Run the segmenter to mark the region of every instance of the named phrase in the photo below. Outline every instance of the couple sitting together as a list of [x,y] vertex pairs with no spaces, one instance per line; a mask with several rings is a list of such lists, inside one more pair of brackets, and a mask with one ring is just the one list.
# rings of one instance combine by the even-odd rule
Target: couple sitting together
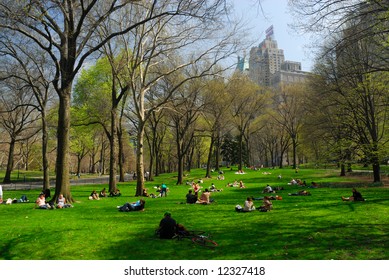
[[203,191],[199,199],[197,193],[195,194],[192,193],[192,190],[189,190],[188,194],[186,196],[186,203],[189,204],[209,204],[213,202],[213,199],[210,199],[210,194],[211,194],[208,189],[206,189]]

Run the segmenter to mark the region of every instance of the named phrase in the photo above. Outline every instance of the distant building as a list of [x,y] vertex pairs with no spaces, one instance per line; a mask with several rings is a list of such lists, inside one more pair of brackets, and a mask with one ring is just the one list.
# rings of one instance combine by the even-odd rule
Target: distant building
[[309,73],[301,70],[301,63],[299,62],[289,61],[285,60],[284,51],[278,48],[277,42],[274,38],[273,25],[266,30],[266,38],[260,43],[258,47],[253,47],[250,51],[250,55],[248,59],[244,56],[243,58],[238,57],[238,61],[237,70],[248,74],[251,80],[252,80],[259,85],[271,87],[277,87],[284,84],[300,82],[304,81]]

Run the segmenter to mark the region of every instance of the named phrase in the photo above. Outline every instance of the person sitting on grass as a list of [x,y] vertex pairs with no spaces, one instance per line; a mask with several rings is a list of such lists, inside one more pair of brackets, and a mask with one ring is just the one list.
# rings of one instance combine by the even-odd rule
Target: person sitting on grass
[[197,196],[193,194],[191,188],[188,192],[188,194],[186,196],[186,203],[188,204],[192,204],[196,203],[196,202],[198,198]]
[[269,184],[267,184],[267,185],[262,192],[263,193],[271,193],[275,192]]
[[140,211],[144,211],[145,204],[145,200],[141,199],[135,202],[131,203],[128,202],[121,206],[116,207],[118,208],[120,212]]
[[247,198],[244,204],[243,211],[244,212],[249,212],[255,210],[255,207],[253,201],[250,197],[247,197]]
[[106,188],[103,188],[100,192],[99,197],[107,197]]
[[303,190],[300,191],[296,193],[290,193],[287,195],[292,196],[310,196],[311,194],[310,192]]
[[142,196],[147,197],[149,197],[149,193],[148,195],[147,190],[148,189],[144,188],[142,190]]
[[259,211],[264,212],[265,212],[269,211],[273,209],[273,205],[268,196],[265,196],[263,200],[263,204],[259,207]]
[[121,196],[120,190],[116,188],[115,190],[111,191],[110,192],[109,196],[112,197],[116,197]]
[[205,189],[202,193],[200,197],[196,202],[198,204],[209,204],[211,203],[210,196],[210,191],[209,193],[208,189]]
[[210,191],[213,192],[220,192],[224,190],[222,189],[217,189],[215,185],[214,184],[213,182],[210,187]]
[[64,194],[60,194],[57,200],[57,208],[61,209],[62,208],[67,208],[72,207],[72,205],[67,203],[66,202],[66,198],[62,195]]
[[100,199],[99,196],[95,190],[93,190],[89,197],[89,200],[99,200]]
[[166,212],[164,215],[164,218],[162,218],[159,224],[159,228],[157,230],[157,234],[158,232],[160,238],[163,239],[172,239],[175,234],[176,234],[177,230],[177,224],[175,220],[171,217],[171,213],[170,212]]
[[36,205],[38,209],[51,209],[51,207],[47,202],[46,204],[45,195],[44,193],[41,193],[37,199],[36,201]]
[[352,196],[351,196],[347,198],[343,197],[343,196],[341,197],[343,201],[365,201],[365,200],[362,196],[360,192],[358,192],[354,187],[352,190]]

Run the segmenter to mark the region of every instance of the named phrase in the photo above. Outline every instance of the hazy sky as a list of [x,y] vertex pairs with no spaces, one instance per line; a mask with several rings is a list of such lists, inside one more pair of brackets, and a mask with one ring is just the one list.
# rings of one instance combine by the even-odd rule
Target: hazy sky
[[300,36],[287,25],[294,21],[287,11],[287,0],[261,0],[262,12],[257,0],[234,0],[235,9],[238,15],[243,15],[245,20],[251,28],[250,33],[253,39],[258,43],[265,39],[265,30],[273,24],[274,30],[274,37],[278,44],[278,48],[283,49],[284,50],[285,60],[288,60],[301,62],[303,71],[310,71],[312,66],[312,56],[310,53],[308,46],[310,42],[308,36]]

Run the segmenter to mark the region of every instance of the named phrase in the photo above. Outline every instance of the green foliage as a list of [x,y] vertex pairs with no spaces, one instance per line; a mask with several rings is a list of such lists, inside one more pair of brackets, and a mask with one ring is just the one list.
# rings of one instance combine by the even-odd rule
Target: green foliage
[[[224,161],[225,161],[229,164],[234,165],[239,163],[239,140],[237,136],[233,138],[231,134],[228,134],[223,137],[223,143],[221,146],[221,154],[223,157]],[[243,140],[242,151],[243,155],[244,163],[247,164],[248,153],[246,148],[246,144]]]
[[[107,185],[85,185],[72,187],[72,195],[75,200],[74,208],[49,210],[36,210],[33,203],[40,190],[20,191],[4,191],[4,197],[19,198],[23,193],[29,197],[31,203],[18,203],[10,205],[0,205],[0,235],[2,239],[0,246],[0,259],[9,260],[122,260],[133,259],[160,260],[179,259],[217,260],[226,259],[237,260],[247,259],[292,260],[315,259],[323,260],[332,259],[388,259],[388,240],[389,194],[387,188],[376,186],[366,187],[360,179],[337,177],[338,170],[310,169],[300,169],[297,175],[293,169],[286,168],[282,169],[244,170],[247,174],[239,175],[235,174],[236,170],[224,169],[225,181],[216,180],[217,174],[213,173],[213,178],[205,179],[202,185],[205,189],[213,183],[224,191],[212,193],[215,203],[208,205],[188,205],[184,203],[189,185],[175,185],[176,179],[174,174],[164,174],[158,177],[155,182],[145,182],[149,193],[155,193],[154,185],[166,182],[170,190],[166,198],[146,198],[146,207],[144,212],[119,212],[115,206],[140,199],[134,196],[136,185],[133,181],[118,185],[123,196],[115,198],[103,198],[98,201],[91,201],[87,198],[94,188],[98,191]],[[175,219],[190,229],[203,230],[210,233],[219,246],[213,250],[194,245],[188,240],[160,240],[153,234],[165,211],[170,211]],[[264,196],[261,192],[268,182],[273,187],[284,187],[277,194],[283,197],[282,201],[273,200],[274,209],[270,212],[237,213],[234,209],[236,204],[243,204],[247,196]],[[309,190],[312,196],[288,196],[288,193],[299,191],[300,187],[287,185],[291,178],[299,178],[309,183],[313,181],[318,182],[321,187]],[[357,203],[341,201],[340,196],[349,196],[354,185],[368,201]],[[204,170],[197,169],[188,174],[185,180],[196,181],[204,175]],[[235,180],[243,180],[247,188],[242,189],[225,187],[227,183]],[[256,200],[254,205],[259,206],[262,202]],[[282,179],[278,179],[278,174],[282,174]]]

